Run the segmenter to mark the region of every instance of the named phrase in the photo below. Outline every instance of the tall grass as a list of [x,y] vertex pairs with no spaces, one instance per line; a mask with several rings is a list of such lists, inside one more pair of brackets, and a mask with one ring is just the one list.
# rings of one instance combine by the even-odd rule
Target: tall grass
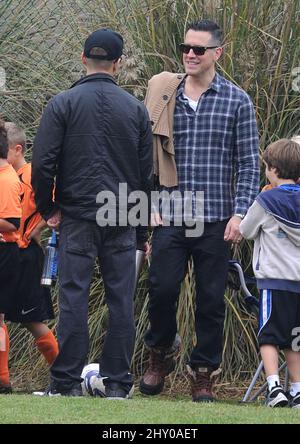
[[[1,114],[8,120],[16,121],[26,129],[29,141],[28,159],[30,159],[30,148],[43,110],[50,97],[68,87],[84,73],[79,59],[83,43],[88,33],[101,26],[109,26],[124,34],[126,56],[119,83],[139,98],[143,98],[149,77],[163,70],[183,71],[177,47],[182,40],[187,23],[197,18],[212,18],[223,27],[225,34],[225,52],[218,68],[224,75],[249,93],[254,103],[260,130],[261,152],[270,141],[300,133],[300,93],[292,89],[293,69],[300,66],[300,0],[294,0],[120,0],[96,0],[52,1],[10,0],[0,3],[0,66],[6,70],[6,90],[0,93]],[[227,290],[226,295],[226,317],[224,333],[224,351],[222,383],[226,384],[246,380],[257,365],[258,360],[255,336],[256,320],[246,312],[242,299],[236,291]],[[47,369],[34,347],[32,339],[21,330],[11,325],[11,364],[16,386],[29,388],[43,383],[47,377]],[[179,377],[184,384],[184,365],[195,338],[193,329],[195,288],[191,265],[182,287],[178,310],[178,326],[184,345],[177,372],[170,383],[170,389],[174,388]],[[89,325],[91,337],[90,360],[96,360],[99,355],[108,317],[101,277],[96,266],[95,275],[91,288]],[[143,344],[143,336],[147,328],[147,270],[144,269],[136,296],[136,312],[137,338],[133,366],[135,372],[138,376],[143,370],[147,353]],[[234,257],[240,259],[245,269],[251,272],[251,245],[245,242],[241,247],[233,250]],[[56,300],[57,289],[53,293]]]

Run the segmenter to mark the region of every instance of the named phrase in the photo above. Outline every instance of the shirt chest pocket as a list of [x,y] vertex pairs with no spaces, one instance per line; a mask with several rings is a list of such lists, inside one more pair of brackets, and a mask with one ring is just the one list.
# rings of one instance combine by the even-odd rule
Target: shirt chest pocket
[[211,136],[217,135],[219,134],[224,136],[233,134],[235,129],[235,116],[234,114],[217,111],[210,117],[209,124],[208,128]]

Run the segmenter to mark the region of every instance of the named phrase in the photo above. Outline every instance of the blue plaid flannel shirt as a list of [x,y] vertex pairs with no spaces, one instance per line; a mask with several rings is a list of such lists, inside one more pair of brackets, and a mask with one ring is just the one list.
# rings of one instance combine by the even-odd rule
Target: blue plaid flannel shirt
[[[187,190],[192,196],[192,205],[187,207],[187,211],[191,210],[189,215],[185,213],[186,219],[200,219],[206,222],[214,222],[227,219],[236,214],[245,214],[259,192],[259,142],[257,124],[253,105],[248,95],[242,90],[217,73],[209,88],[199,100],[196,112],[189,106],[188,101],[183,95],[184,91],[184,81],[178,86],[174,118],[174,128],[173,132],[178,179],[178,186],[171,188],[161,187],[160,191],[165,190],[169,192],[177,190],[183,194]],[[171,216],[165,210],[160,200],[160,213],[166,220],[174,218],[174,204],[181,199],[181,206],[184,207],[184,198],[175,196],[171,201]],[[202,191],[204,195],[204,205],[202,213],[196,210],[196,205],[200,205],[196,196],[196,191]]]

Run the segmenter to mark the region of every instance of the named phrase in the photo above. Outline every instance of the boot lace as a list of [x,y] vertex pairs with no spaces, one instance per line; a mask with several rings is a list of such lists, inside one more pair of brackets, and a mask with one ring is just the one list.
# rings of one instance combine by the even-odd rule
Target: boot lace
[[151,372],[160,373],[164,371],[168,364],[169,359],[167,358],[165,353],[161,352],[152,352],[150,358],[149,369]]
[[204,373],[200,374],[196,374],[196,376],[194,380],[193,381],[194,388],[197,390],[201,390],[203,389],[207,390],[211,390],[212,386],[212,381],[210,378],[210,374],[208,373]]

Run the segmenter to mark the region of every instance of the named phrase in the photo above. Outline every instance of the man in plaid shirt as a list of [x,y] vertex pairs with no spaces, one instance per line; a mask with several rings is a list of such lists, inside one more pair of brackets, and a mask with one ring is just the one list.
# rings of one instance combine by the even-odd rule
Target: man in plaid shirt
[[[223,327],[225,312],[224,298],[230,254],[230,244],[240,242],[239,224],[258,193],[259,179],[259,149],[257,125],[252,102],[246,93],[216,72],[215,65],[222,53],[222,33],[218,25],[208,19],[189,24],[184,43],[179,46],[183,54],[184,74],[161,73],[150,80],[145,101],[152,123],[154,146],[154,167],[159,190],[164,191],[152,218],[154,229],[152,244],[152,261],[150,269],[149,313],[150,327],[145,336],[145,341],[150,350],[149,365],[140,383],[140,392],[150,395],[159,394],[163,389],[165,377],[175,369],[175,358],[180,346],[180,339],[177,333],[176,313],[181,284],[185,277],[189,257],[193,258],[196,288],[195,328],[197,340],[191,354],[188,367],[193,401],[213,401],[213,380],[219,370],[222,358]],[[197,226],[196,236],[188,229],[192,222]],[[173,192],[169,200],[166,192]],[[199,222],[202,228],[199,232]]]

